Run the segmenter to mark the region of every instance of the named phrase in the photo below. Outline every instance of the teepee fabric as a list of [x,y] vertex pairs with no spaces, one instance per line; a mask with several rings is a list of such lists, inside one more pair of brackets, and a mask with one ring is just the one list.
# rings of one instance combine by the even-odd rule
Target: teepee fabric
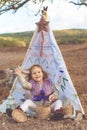
[[[83,107],[82,109],[81,103],[79,99],[78,95],[74,87],[68,72],[62,55],[54,36],[51,28],[49,24],[48,24],[46,30],[41,29],[43,30],[38,31],[38,26],[36,30],[37,31],[35,31],[31,41],[28,48],[25,58],[21,67],[24,70],[29,69],[32,65],[36,64],[40,64],[43,68],[49,75],[49,76],[53,82],[56,88],[58,89],[59,93],[59,99],[60,99],[65,103],[67,99],[71,101],[72,101],[73,107],[74,105],[75,110],[81,110],[84,115]],[[15,99],[18,104],[22,104],[21,99],[28,98],[29,92],[23,89],[20,83],[17,78],[16,78],[13,84],[13,86],[11,91],[12,95]]]

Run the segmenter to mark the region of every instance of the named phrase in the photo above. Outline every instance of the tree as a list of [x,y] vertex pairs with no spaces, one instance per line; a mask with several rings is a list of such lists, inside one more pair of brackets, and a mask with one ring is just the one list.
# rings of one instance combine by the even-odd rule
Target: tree
[[74,2],[73,0],[68,3],[74,3],[72,4],[76,5],[83,6],[81,5],[87,6],[87,0],[76,0],[76,2]]
[[[22,7],[30,1],[31,1],[36,4],[39,2],[41,3],[41,6],[43,2],[47,0],[0,0],[0,15],[10,10],[13,10],[15,12],[20,8]],[[54,0],[50,0],[51,2]]]
[[[21,8],[22,7],[30,1],[34,2],[36,5],[39,1],[41,4],[42,5],[44,1],[47,1],[45,0],[0,0],[0,15],[10,10],[14,10],[15,13],[19,8]],[[74,2],[74,0],[70,0],[72,1],[66,0],[68,1],[71,3],[73,3],[75,5],[79,5],[80,6],[84,5],[87,6],[87,0],[75,0],[77,2]],[[49,1],[53,2],[55,0],[49,0]]]

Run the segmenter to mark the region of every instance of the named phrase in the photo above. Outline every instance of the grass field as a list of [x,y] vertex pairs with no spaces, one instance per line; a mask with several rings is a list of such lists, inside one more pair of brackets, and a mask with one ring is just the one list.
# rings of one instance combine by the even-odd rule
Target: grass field
[[[83,29],[71,29],[69,30],[53,31],[54,34],[57,42],[59,44],[67,44],[74,43],[72,44],[78,43],[82,43],[87,42],[87,30]],[[0,47],[5,47],[10,46],[14,47],[15,46],[27,46],[29,43],[33,34],[32,30],[31,32],[27,32],[15,33],[9,33],[0,35]]]

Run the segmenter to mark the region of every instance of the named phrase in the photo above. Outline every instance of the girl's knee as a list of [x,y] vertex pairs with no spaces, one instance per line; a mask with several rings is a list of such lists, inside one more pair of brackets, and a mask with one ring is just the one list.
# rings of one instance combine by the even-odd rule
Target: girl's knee
[[56,100],[56,103],[61,105],[62,107],[62,101],[60,100]]
[[27,99],[24,103],[28,104],[33,102],[29,99]]

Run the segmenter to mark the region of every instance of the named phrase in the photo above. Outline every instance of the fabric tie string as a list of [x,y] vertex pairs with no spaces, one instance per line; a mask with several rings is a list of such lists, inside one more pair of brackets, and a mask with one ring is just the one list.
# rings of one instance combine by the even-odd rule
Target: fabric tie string
[[34,96],[32,100],[35,101],[39,101],[43,100],[43,106],[45,102],[47,99],[48,101],[49,95],[47,96],[46,97],[43,89],[41,90],[39,95]]

